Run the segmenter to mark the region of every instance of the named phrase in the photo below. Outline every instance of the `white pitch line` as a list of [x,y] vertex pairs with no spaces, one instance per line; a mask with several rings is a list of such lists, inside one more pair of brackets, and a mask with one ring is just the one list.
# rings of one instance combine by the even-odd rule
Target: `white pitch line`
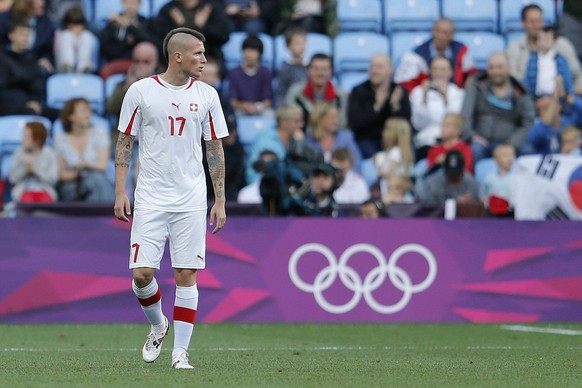
[[555,328],[549,328],[537,327],[518,325],[502,325],[501,329],[505,330],[527,332],[532,332],[549,334],[568,335],[573,336],[582,335],[582,331],[578,330],[565,329]]
[[[224,347],[206,348],[193,348],[192,350],[220,352],[245,352],[268,351],[279,351],[284,352],[297,351],[301,352],[312,351],[362,351],[377,350],[392,351],[396,350],[425,351],[435,350],[439,351],[446,350],[464,349],[469,350],[488,350],[486,351],[510,350],[514,351],[518,350],[539,349],[539,347],[519,346],[520,347],[510,346],[427,346],[387,346],[381,347],[359,346],[328,346],[324,347],[307,347],[303,348],[297,347],[267,348],[228,348]],[[12,348],[0,348],[0,353],[21,352],[60,352],[64,353],[69,352],[137,352],[141,349],[135,348],[39,348],[29,348],[16,347]],[[566,350],[582,350],[581,346],[575,347],[567,347]]]

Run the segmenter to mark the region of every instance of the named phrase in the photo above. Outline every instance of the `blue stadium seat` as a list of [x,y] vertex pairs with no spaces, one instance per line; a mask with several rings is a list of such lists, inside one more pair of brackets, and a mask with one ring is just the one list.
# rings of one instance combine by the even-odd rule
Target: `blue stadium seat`
[[158,16],[160,9],[165,5],[171,1],[169,0],[152,0],[151,14],[153,18],[154,17]]
[[[91,20],[98,26],[96,27],[102,28],[106,25],[107,21],[113,14],[122,12],[123,8],[120,0],[110,0],[106,1],[102,0],[94,1],[94,12]],[[142,16],[149,18],[151,15],[151,5],[149,0],[141,0],[141,4],[138,12]]]
[[369,79],[369,75],[367,71],[360,71],[356,72],[345,72],[340,75],[340,86],[341,90],[349,94],[355,86],[357,86],[365,81]]
[[92,74],[57,73],[49,77],[46,84],[47,106],[58,109],[62,108],[69,99],[79,97],[86,98],[90,103],[93,111],[101,115],[104,113],[104,82],[102,78],[96,75]]
[[367,183],[370,188],[378,179],[378,175],[376,167],[374,163],[373,158],[362,159],[361,166],[361,174]]
[[[232,69],[240,65],[242,57],[242,44],[248,35],[246,32],[230,32],[229,39],[222,47],[222,51],[225,59],[225,65],[227,69]],[[261,33],[257,36],[262,40],[263,46],[262,63],[271,70],[273,69],[273,55],[274,50],[273,45],[273,39],[269,34]]]
[[391,40],[391,51],[393,66],[393,68],[396,68],[403,54],[414,49],[419,45],[431,38],[431,33],[424,31],[417,31],[413,32],[401,32],[393,34]]
[[513,31],[521,31],[523,30],[521,18],[521,12],[523,7],[530,4],[536,4],[542,8],[545,25],[552,25],[556,23],[556,10],[554,0],[500,0],[500,29],[501,33],[506,34]]
[[458,31],[479,31],[498,32],[498,5],[497,0],[443,0],[442,5],[442,12],[444,16],[454,20],[455,28]]
[[272,116],[260,116],[245,115],[237,117],[237,131],[239,139],[247,155],[249,152],[253,142],[257,135],[270,128],[274,128],[276,125],[276,119]]
[[48,118],[42,116],[28,115],[12,115],[0,117],[0,179],[6,179],[10,170],[10,165],[13,153],[21,144],[26,123],[32,121],[41,122],[47,129],[50,132],[52,124]]
[[483,183],[486,177],[490,174],[494,172],[498,167],[497,162],[492,158],[486,158],[480,160],[475,164],[474,169],[474,175],[475,179],[481,183]]
[[82,0],[82,1],[81,5],[85,16],[87,20],[91,23],[93,22],[94,18],[94,1],[92,0]]
[[430,31],[436,19],[440,18],[440,8],[438,0],[385,0],[384,9],[384,30],[387,34],[391,34],[396,31]]
[[469,48],[469,54],[473,57],[476,67],[481,70],[486,70],[488,59],[491,54],[497,51],[505,51],[505,39],[500,35],[489,32],[460,32],[455,35],[455,39],[466,44]]
[[121,82],[125,80],[126,76],[125,74],[119,73],[118,74],[114,74],[108,77],[105,81],[105,98],[107,99],[111,97],[114,91],[116,86]]
[[378,0],[339,0],[337,8],[337,13],[340,24],[340,28],[342,32],[351,31],[369,31],[378,33],[382,32],[382,21],[381,2]]
[[340,33],[334,40],[333,50],[334,52],[334,67],[336,74],[341,74],[346,71],[368,71],[370,60],[373,55],[377,53],[390,54],[389,42],[386,36],[381,34],[366,32],[359,33],[357,32]]
[[[317,53],[321,53],[332,56],[333,50],[333,40],[327,35],[316,33],[308,33],[306,39],[306,44],[304,58],[308,62],[313,55]],[[275,71],[278,71],[285,60],[289,59],[289,52],[286,46],[284,35],[277,35],[274,40],[275,52],[274,67]]]

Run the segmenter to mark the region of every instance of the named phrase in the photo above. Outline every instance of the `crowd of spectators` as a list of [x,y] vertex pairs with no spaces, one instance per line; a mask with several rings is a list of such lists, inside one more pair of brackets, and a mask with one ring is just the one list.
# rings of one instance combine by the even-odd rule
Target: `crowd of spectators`
[[[219,93],[231,135],[225,140],[227,199],[243,203],[262,204],[266,214],[340,216],[342,204],[361,205],[362,217],[384,217],[390,204],[417,202],[441,207],[448,198],[461,203],[481,204],[493,215],[505,215],[511,211],[506,205],[514,160],[521,155],[557,153],[580,155],[582,116],[582,67],[573,43],[553,26],[544,26],[543,10],[533,3],[522,9],[523,36],[510,43],[504,51],[490,54],[486,68],[477,69],[467,45],[455,39],[455,20],[443,18],[434,21],[431,38],[410,49],[395,63],[388,53],[376,53],[370,57],[367,79],[346,91],[340,87],[331,54],[318,52],[306,58],[306,39],[311,32],[334,37],[341,33],[336,0],[249,0],[172,0],[163,5],[155,16],[145,17],[139,13],[142,0],[119,0],[119,11],[104,21],[89,20],[83,2],[72,0],[16,0],[0,2],[0,45],[0,115],[41,115],[56,123],[51,130],[35,120],[27,123],[20,148],[14,152],[9,180],[14,202],[43,202],[66,201],[111,202],[114,197],[110,170],[112,145],[116,140],[116,122],[123,96],[132,82],[161,72],[166,62],[160,47],[166,32],[177,27],[192,27],[204,33],[207,61],[201,81],[213,85]],[[105,123],[95,120],[89,101],[81,96],[69,100],[61,110],[46,105],[46,79],[57,73],[90,73],[106,78],[114,74],[124,74],[105,103]],[[259,34],[283,35],[289,56],[278,69],[264,65],[265,46]],[[275,124],[256,135],[250,145],[242,146],[237,125],[242,116],[270,117]],[[227,67],[222,48],[233,31],[249,33],[239,46],[241,63],[232,68]],[[562,30],[575,35],[582,27],[582,9],[573,1],[565,1]],[[495,160],[494,168],[480,181],[473,175],[476,165],[484,159]]]

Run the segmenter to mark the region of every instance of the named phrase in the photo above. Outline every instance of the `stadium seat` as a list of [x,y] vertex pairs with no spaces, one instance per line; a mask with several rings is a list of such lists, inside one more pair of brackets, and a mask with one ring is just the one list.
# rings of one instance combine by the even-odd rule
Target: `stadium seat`
[[34,121],[43,123],[50,133],[52,124],[48,118],[42,116],[26,115],[11,115],[0,117],[0,179],[3,180],[8,176],[10,169],[10,165],[13,153],[20,145],[22,141],[25,125],[28,122]]
[[157,17],[161,8],[169,2],[169,0],[152,0],[151,3],[151,16],[153,17]]
[[543,12],[544,22],[547,25],[552,25],[556,23],[556,9],[554,0],[500,0],[500,32],[504,34],[515,31],[521,31],[523,30],[521,18],[521,12],[523,7],[530,4],[536,4],[541,7]]
[[479,31],[498,32],[498,5],[497,0],[443,0],[442,7],[443,16],[453,19],[456,31]]
[[523,31],[514,31],[506,34],[505,33],[505,37],[506,45],[508,45],[525,35]]
[[111,97],[114,91],[117,84],[125,80],[126,76],[125,74],[115,74],[108,77],[105,81],[105,98],[107,99]]
[[353,31],[367,31],[380,33],[382,30],[382,21],[381,2],[378,0],[339,0],[337,8],[337,13],[340,24],[340,28],[342,32]]
[[92,23],[94,19],[94,1],[92,0],[82,0],[81,6],[82,6],[83,11],[86,18],[89,23]]
[[[227,69],[232,69],[240,65],[242,58],[242,44],[248,35],[246,32],[230,32],[229,39],[222,47],[222,51],[225,59],[225,65]],[[267,34],[261,33],[257,36],[261,39],[263,45],[262,64],[269,68],[271,71],[273,68],[273,38]]]
[[438,0],[385,0],[384,9],[384,32],[388,34],[398,31],[430,31],[436,19],[440,18],[440,8]]
[[431,38],[431,33],[424,31],[418,31],[416,32],[402,32],[396,33],[392,35],[391,44],[391,51],[393,66],[393,68],[396,68],[403,54],[414,49],[419,45]]
[[378,175],[376,167],[372,158],[362,159],[361,166],[361,174],[367,183],[369,187],[373,187],[372,186],[378,179]]
[[480,160],[475,164],[474,169],[474,175],[475,179],[481,183],[483,183],[486,177],[490,174],[494,172],[498,167],[497,162],[492,158],[486,158]]
[[132,59],[116,59],[118,60],[113,60],[106,63],[99,69],[99,75],[105,80],[112,75],[121,73],[126,74],[132,64]]
[[47,106],[58,109],[62,108],[69,99],[79,97],[86,98],[90,103],[93,111],[101,115],[104,113],[104,82],[102,78],[93,74],[58,73],[51,76],[47,79],[46,89],[47,97]]
[[274,128],[276,125],[276,121],[274,117],[270,116],[260,116],[245,115],[237,117],[237,131],[239,139],[245,150],[246,155],[249,152],[253,142],[257,135],[270,128]]
[[341,74],[340,79],[340,86],[341,90],[348,94],[352,91],[354,87],[369,79],[369,75],[368,72],[361,71],[357,72],[345,72]]
[[359,33],[355,32],[340,33],[334,40],[333,46],[334,56],[334,67],[336,74],[341,74],[346,71],[368,71],[370,60],[373,55],[377,53],[390,54],[389,42],[386,36],[381,34],[366,32]]
[[[102,29],[107,23],[107,21],[113,14],[122,12],[123,8],[120,0],[113,0],[106,1],[102,0],[98,0],[94,2],[94,11],[93,15],[92,20],[98,28]],[[139,10],[139,14],[147,18],[151,17],[151,5],[149,0],[142,0]]]
[[493,52],[500,51],[504,51],[505,47],[505,39],[500,35],[489,32],[460,32],[455,35],[455,39],[466,44],[469,48],[469,54],[473,57],[476,67],[481,70],[485,70],[487,67],[488,58]]
[[[306,62],[309,61],[312,56],[317,53],[321,53],[332,56],[333,50],[333,40],[327,35],[316,33],[308,33],[306,39],[305,55],[304,56]],[[286,46],[284,35],[277,35],[274,40],[275,51],[274,66],[275,71],[278,71],[281,67],[284,61],[289,58],[289,52]]]
[[[107,133],[111,132],[111,125],[109,121],[105,118],[97,115],[92,115],[91,119],[92,125],[105,128]],[[62,121],[58,118],[54,123],[52,128],[53,138],[55,138],[64,132]]]

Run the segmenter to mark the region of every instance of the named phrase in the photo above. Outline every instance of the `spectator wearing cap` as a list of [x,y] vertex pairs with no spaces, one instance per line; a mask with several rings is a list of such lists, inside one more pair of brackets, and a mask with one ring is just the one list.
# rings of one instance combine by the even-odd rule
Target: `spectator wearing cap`
[[337,187],[336,170],[331,164],[325,163],[321,163],[314,167],[309,177],[309,192],[303,203],[303,215],[312,216],[337,217],[338,213],[337,204],[333,196],[333,194]]
[[444,162],[443,169],[427,177],[424,182],[424,188],[421,192],[420,202],[432,205],[444,205],[447,199],[454,199],[459,203],[471,203],[479,200],[480,188],[479,182],[474,179],[471,175],[465,173],[465,161],[462,153],[457,150],[452,150],[446,154]]
[[263,44],[260,38],[251,35],[246,38],[242,44],[243,59],[241,65],[229,71],[229,94],[230,102],[237,115],[272,115],[273,90],[272,89],[272,75],[270,70],[265,66],[261,64],[261,58],[263,51]]

